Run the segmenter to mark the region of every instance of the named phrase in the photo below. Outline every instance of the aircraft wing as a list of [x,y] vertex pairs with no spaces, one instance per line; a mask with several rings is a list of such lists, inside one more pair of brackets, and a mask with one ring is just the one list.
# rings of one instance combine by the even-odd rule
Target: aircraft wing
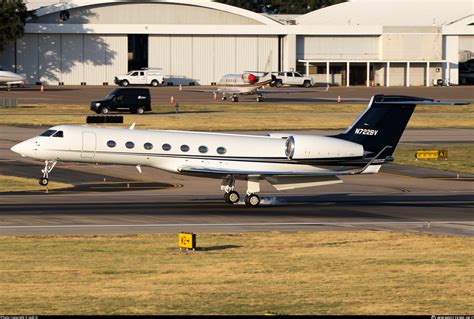
[[322,176],[331,176],[350,175],[354,175],[362,173],[366,168],[356,171],[325,171],[313,172],[291,171],[254,171],[250,170],[228,169],[213,168],[207,167],[203,167],[183,166],[177,169],[179,172],[185,174],[208,175],[223,176],[227,175],[254,176],[315,176],[313,177]]
[[188,89],[184,90],[180,90],[183,92],[190,92],[205,93],[216,93],[218,92],[217,88],[216,90],[193,90],[195,89],[191,90]]
[[324,90],[320,90],[300,89],[289,90],[279,89],[257,89],[257,91],[256,92],[260,94],[271,94],[284,93],[288,94],[295,93],[308,93],[327,92],[329,89],[329,85]]
[[375,163],[380,155],[387,149],[393,147],[389,146],[386,146],[362,168],[355,170],[333,171],[315,171],[311,172],[297,171],[259,171],[235,169],[229,169],[206,167],[182,166],[178,168],[178,172],[185,174],[208,175],[223,176],[227,175],[254,176],[312,176],[316,177],[321,176],[332,176],[355,175],[361,174],[365,172],[372,173],[373,169],[370,165],[379,165]]

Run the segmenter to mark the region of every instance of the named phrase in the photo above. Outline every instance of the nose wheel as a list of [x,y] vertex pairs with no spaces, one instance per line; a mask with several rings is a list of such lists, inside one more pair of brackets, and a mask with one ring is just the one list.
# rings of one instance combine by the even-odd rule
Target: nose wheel
[[43,170],[42,168],[43,177],[39,179],[39,184],[42,186],[47,186],[49,182],[49,174],[53,169],[55,166],[57,162],[58,161],[45,161],[45,166]]

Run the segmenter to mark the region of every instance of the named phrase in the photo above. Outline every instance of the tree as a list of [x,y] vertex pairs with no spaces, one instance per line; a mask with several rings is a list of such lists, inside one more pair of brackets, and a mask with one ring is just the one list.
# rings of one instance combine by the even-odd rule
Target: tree
[[25,4],[20,0],[2,0],[0,3],[0,52],[4,50],[5,45],[9,42],[14,41],[22,37],[24,33],[24,28],[25,22],[28,17],[34,17],[33,13],[29,12],[28,11]]

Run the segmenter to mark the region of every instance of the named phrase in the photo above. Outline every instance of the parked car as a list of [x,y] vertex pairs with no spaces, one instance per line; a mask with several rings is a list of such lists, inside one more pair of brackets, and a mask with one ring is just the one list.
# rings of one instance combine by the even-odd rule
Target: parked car
[[302,75],[298,72],[292,71],[286,71],[282,72],[274,72],[272,73],[276,78],[273,83],[273,86],[278,87],[280,87],[284,85],[297,86],[302,86],[307,88],[313,86],[313,80],[311,77]]
[[147,111],[151,111],[151,102],[150,93],[148,88],[116,88],[107,95],[104,99],[91,102],[91,110],[99,114],[107,114],[113,111],[126,111],[135,114],[142,114]]
[[164,78],[161,73],[161,69],[157,68],[146,68],[139,70],[133,70],[126,74],[127,75],[122,75],[116,76],[114,82],[119,85],[125,87],[129,85],[150,85],[155,87],[159,85],[164,83]]

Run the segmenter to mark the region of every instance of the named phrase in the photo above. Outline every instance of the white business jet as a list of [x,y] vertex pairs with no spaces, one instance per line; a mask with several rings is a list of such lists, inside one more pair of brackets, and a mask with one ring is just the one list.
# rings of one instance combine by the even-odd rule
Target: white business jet
[[0,68],[0,85],[5,85],[9,88],[13,85],[25,86],[25,78],[13,72],[7,71],[2,68]]
[[250,71],[246,71],[240,74],[225,74],[217,84],[217,89],[211,90],[181,90],[187,92],[195,92],[204,93],[221,94],[221,100],[226,100],[229,94],[232,102],[238,102],[238,95],[257,95],[256,102],[263,102],[264,99],[263,94],[288,93],[286,94],[295,93],[311,93],[328,91],[329,85],[326,86],[325,90],[287,90],[279,89],[275,90],[265,89],[265,87],[275,81],[276,77],[269,72]]
[[134,130],[134,125],[127,129],[72,125],[61,125],[52,127],[38,136],[32,138],[13,146],[11,150],[21,155],[44,161],[43,177],[39,180],[41,185],[47,185],[50,173],[58,161],[111,164],[134,165],[141,173],[141,166],[148,166],[179,174],[190,175],[222,179],[221,189],[225,192],[225,201],[230,204],[238,203],[240,195],[235,188],[235,181],[239,179],[248,181],[245,199],[246,206],[259,206],[260,181],[267,180],[278,190],[284,190],[343,183],[338,177],[344,175],[368,174],[377,173],[383,163],[393,161],[392,155],[405,128],[417,104],[469,104],[462,102],[437,102],[427,99],[413,97],[376,95],[372,97],[367,108],[344,133],[333,136],[316,136],[297,134],[271,134],[263,136],[177,131]]

